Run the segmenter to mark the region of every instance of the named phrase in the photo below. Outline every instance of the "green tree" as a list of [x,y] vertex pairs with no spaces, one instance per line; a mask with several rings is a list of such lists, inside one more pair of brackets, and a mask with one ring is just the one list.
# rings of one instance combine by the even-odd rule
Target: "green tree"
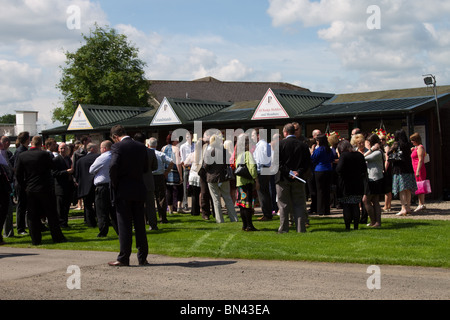
[[0,116],[0,123],[7,124],[15,124],[16,122],[16,115],[10,114],[6,114],[2,116]]
[[75,101],[81,104],[89,104],[119,106],[130,106],[149,107],[148,81],[144,77],[144,68],[146,64],[138,58],[138,49],[129,43],[125,35],[117,33],[114,29],[106,27],[102,28],[95,24],[95,30],[91,30],[91,35],[82,37],[87,42],[74,53],[66,52],[66,65],[62,68],[62,76],[59,83],[56,87],[63,93],[63,107],[58,107],[53,110],[53,119],[68,125],[76,109]]

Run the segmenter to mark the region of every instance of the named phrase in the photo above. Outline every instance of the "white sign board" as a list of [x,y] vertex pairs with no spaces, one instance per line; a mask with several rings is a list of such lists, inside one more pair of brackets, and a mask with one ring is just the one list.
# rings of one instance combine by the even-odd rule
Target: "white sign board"
[[181,122],[167,99],[168,98],[164,98],[164,99],[157,111],[150,125],[152,126],[158,125],[162,125],[181,124]]
[[67,130],[88,130],[93,129],[92,125],[91,124],[87,118],[81,106],[82,105],[79,105],[71,121]]
[[253,115],[252,120],[276,119],[285,118],[289,118],[289,116],[276,97],[273,93],[269,88],[264,97],[261,101]]

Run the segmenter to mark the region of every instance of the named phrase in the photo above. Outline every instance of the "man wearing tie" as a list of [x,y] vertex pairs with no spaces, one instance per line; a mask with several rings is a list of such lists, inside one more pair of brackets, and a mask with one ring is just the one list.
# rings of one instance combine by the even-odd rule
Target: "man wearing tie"
[[135,230],[136,246],[138,250],[137,256],[139,265],[147,265],[148,247],[145,225],[145,210],[144,206],[147,190],[144,181],[144,174],[149,170],[148,165],[148,156],[145,145],[134,140],[126,134],[125,130],[121,125],[117,125],[111,128],[111,138],[115,142],[111,149],[112,154],[110,170],[110,176],[112,189],[113,199],[116,209],[119,233],[120,251],[116,261],[109,262],[109,266],[129,266],[129,262],[132,249],[132,243],[133,225]]

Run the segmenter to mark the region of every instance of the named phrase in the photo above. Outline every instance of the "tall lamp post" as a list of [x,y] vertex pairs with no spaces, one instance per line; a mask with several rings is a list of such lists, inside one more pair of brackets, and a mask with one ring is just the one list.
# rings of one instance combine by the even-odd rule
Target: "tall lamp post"
[[437,119],[438,125],[439,136],[441,145],[442,145],[441,124],[440,119],[439,104],[437,96],[437,94],[436,79],[434,75],[430,74],[426,74],[428,75],[423,75],[424,79],[424,83],[428,86],[432,85],[433,87],[436,104]]

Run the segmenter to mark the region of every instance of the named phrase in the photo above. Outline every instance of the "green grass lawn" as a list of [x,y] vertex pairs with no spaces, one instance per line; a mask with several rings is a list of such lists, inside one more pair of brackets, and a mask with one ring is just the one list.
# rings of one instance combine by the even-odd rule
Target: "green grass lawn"
[[[450,264],[450,223],[446,221],[383,218],[381,229],[375,229],[361,225],[359,230],[345,231],[343,218],[310,216],[311,225],[305,234],[296,233],[294,227],[286,234],[276,234],[279,223],[278,217],[271,221],[261,222],[254,217],[254,224],[259,232],[245,232],[241,230],[242,222],[217,224],[215,220],[205,221],[198,216],[195,217],[187,214],[175,214],[168,216],[170,224],[159,224],[159,230],[147,232],[150,254],[158,254],[179,257],[197,257],[258,259],[272,260],[310,261],[373,264],[385,264],[449,268]],[[43,243],[37,248],[72,250],[113,251],[118,252],[119,248],[118,238],[112,227],[107,238],[97,238],[98,228],[87,228],[82,219],[75,219],[69,221],[70,229],[62,229],[69,242],[54,245],[48,231],[43,233]],[[13,238],[6,238],[7,246],[16,247],[32,247],[30,236],[17,236]]]

